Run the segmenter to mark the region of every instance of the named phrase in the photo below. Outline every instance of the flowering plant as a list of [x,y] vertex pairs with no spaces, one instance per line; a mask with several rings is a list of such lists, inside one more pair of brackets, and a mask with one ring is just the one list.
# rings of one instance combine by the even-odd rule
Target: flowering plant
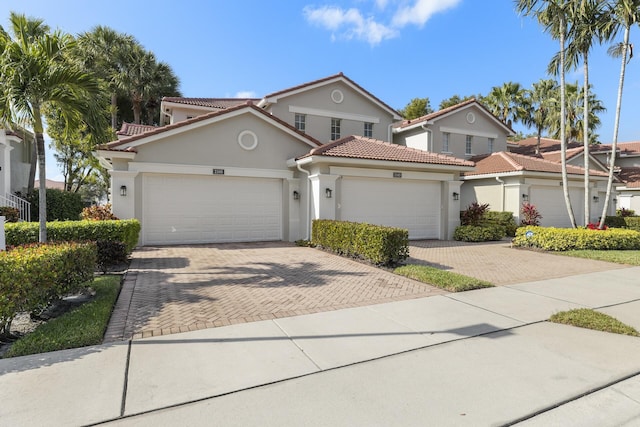
[[586,227],[588,229],[593,230],[607,230],[608,227],[605,224],[604,227],[601,229],[599,228],[599,224],[597,223],[588,223]]

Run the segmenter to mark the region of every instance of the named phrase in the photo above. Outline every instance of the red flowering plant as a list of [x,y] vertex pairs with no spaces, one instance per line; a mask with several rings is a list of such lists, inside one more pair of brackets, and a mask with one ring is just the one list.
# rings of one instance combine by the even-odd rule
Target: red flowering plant
[[599,227],[599,223],[588,223],[586,227],[588,229],[593,230],[607,230],[608,227],[605,224],[604,227],[601,229]]
[[521,225],[538,226],[540,225],[540,219],[542,219],[542,216],[534,205],[527,203],[523,203],[521,210],[522,217],[521,221]]

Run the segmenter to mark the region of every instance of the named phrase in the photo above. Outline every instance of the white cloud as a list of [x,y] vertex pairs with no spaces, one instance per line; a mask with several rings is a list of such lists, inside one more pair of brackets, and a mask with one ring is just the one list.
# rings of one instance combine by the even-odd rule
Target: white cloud
[[414,24],[421,27],[436,13],[455,7],[462,0],[416,0],[412,6],[403,6],[397,10],[392,20],[393,26],[401,28],[409,24]]
[[257,98],[257,96],[256,92],[252,91],[238,91],[234,96],[234,98]]
[[[307,6],[302,10],[307,21],[331,31],[331,40],[346,39],[354,39],[364,41],[374,46],[385,40],[397,37],[400,29],[411,24],[421,27],[435,14],[456,6],[461,0],[412,0],[409,5],[404,0],[394,13],[390,23],[386,24],[372,15],[365,16],[361,10],[357,8],[346,9],[335,6],[328,6],[316,7]],[[373,0],[379,13],[398,1],[390,0]]]

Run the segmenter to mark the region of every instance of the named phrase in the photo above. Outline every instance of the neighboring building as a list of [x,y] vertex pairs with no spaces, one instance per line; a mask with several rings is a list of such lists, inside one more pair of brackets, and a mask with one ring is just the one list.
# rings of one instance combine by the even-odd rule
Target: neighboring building
[[[56,181],[47,179],[45,182],[45,188],[49,189],[64,190],[65,188],[65,183],[60,181]],[[39,180],[35,180],[34,184],[34,188],[39,188]]]

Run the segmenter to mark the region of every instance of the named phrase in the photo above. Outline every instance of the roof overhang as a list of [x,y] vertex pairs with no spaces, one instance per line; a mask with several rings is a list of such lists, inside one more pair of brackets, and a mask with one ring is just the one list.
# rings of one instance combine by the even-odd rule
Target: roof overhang
[[[466,175],[461,177],[461,180],[468,181],[473,180],[490,179],[519,176],[531,178],[553,179],[557,180],[562,178],[560,173],[552,172],[532,171],[521,170],[517,171],[513,171],[493,173],[488,174]],[[590,180],[599,181],[607,181],[609,177],[590,174]],[[584,180],[584,174],[568,174],[568,179],[573,180]]]
[[325,164],[338,165],[344,165],[362,167],[369,167],[389,169],[422,170],[426,170],[450,172],[459,172],[472,171],[476,168],[472,166],[454,165],[448,165],[432,163],[424,163],[383,160],[330,156],[315,155],[297,159],[290,159],[286,162],[288,167]]
[[111,163],[113,159],[122,159],[128,161],[133,160],[137,153],[131,151],[109,150],[105,150],[99,149],[93,152],[93,153],[96,158],[98,158],[100,164],[108,170],[112,169],[112,163]]

